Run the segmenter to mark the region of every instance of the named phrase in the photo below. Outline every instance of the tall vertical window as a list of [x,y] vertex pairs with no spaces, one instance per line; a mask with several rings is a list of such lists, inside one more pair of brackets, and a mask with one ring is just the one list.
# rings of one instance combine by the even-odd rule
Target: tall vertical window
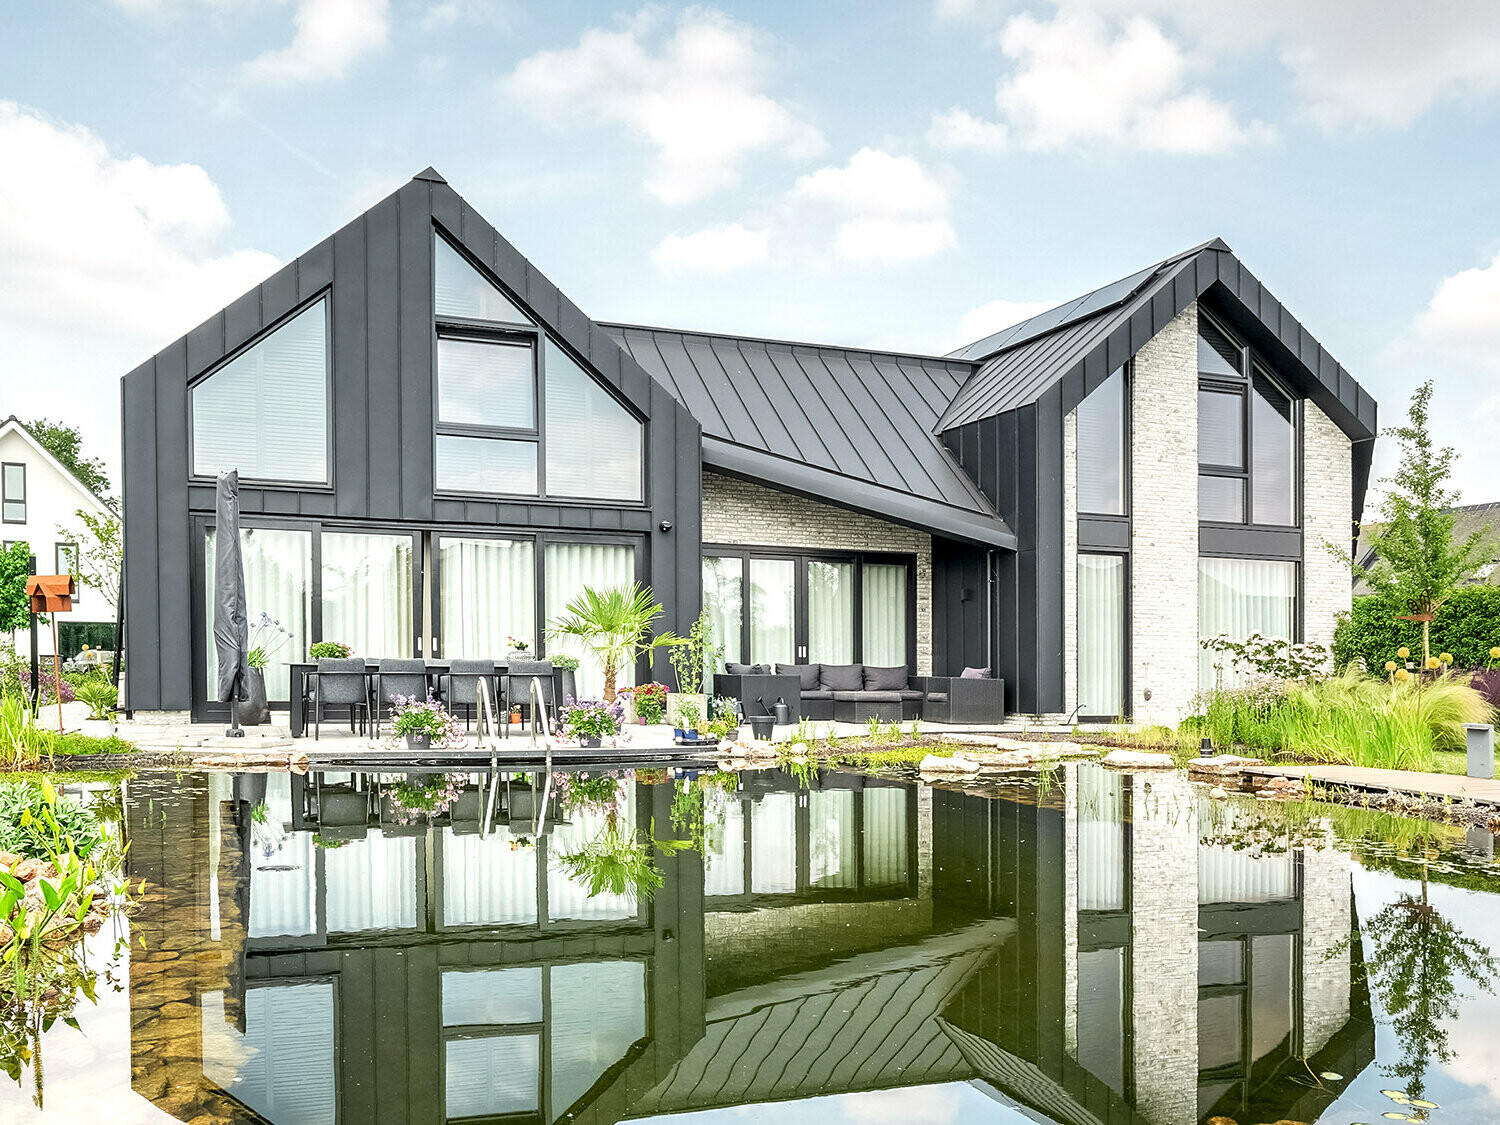
[[706,659],[704,683],[711,687],[713,675],[721,671],[720,662],[740,662],[742,646],[744,560],[737,557],[703,556],[703,612],[708,620],[711,643],[722,651],[720,660]]
[[324,532],[321,536],[323,637],[349,644],[356,653],[384,656],[406,656],[414,653],[413,539],[408,535]]
[[1123,515],[1125,511],[1125,375],[1123,367],[1114,372],[1079,404],[1077,411],[1077,480],[1078,512],[1088,514]]
[[908,664],[908,567],[901,563],[865,563],[862,573],[863,623],[863,663],[878,667],[892,667]]
[[[313,573],[312,560],[312,533],[304,530],[241,527],[241,547],[246,587],[246,610],[252,626],[265,615],[277,624],[267,629],[269,642],[276,646],[265,669],[268,699],[279,703],[290,699],[290,661],[304,659],[311,637]],[[206,531],[205,567],[207,683],[211,692],[218,676],[213,638],[214,528]]]
[[750,558],[749,563],[750,631],[750,662],[755,663],[792,663],[795,659],[796,615],[796,559]]
[[1112,718],[1124,714],[1124,557],[1117,555],[1079,554],[1078,559],[1078,703],[1081,715]]
[[0,519],[7,523],[25,523],[27,519],[26,465],[22,463],[4,463],[0,468]]
[[845,664],[853,662],[854,582],[854,563],[847,561],[809,559],[806,563],[808,642],[808,661],[815,663]]
[[535,622],[536,581],[533,542],[524,540],[455,537],[444,535],[439,540],[438,554],[443,654],[450,658],[497,658],[508,651],[510,637],[535,645],[538,638]]
[[437,322],[437,401],[434,479],[438,490],[491,495],[539,495],[633,503],[644,499],[644,427],[634,414],[554,341],[527,314],[440,235],[434,235],[434,305]]
[[[1274,639],[1295,640],[1297,593],[1297,567],[1294,562],[1265,560],[1203,557],[1199,561],[1199,639],[1225,634],[1237,642],[1255,631]],[[1200,656],[1200,690],[1216,686],[1215,655],[1204,650]],[[1240,677],[1236,670],[1226,667],[1223,671],[1225,685],[1233,684]]]
[[197,382],[190,390],[192,426],[192,472],[200,477],[234,469],[249,479],[318,483],[329,482],[328,427],[328,300],[324,297],[293,316]]
[[1284,526],[1297,526],[1296,485],[1296,401],[1248,351],[1204,313],[1199,316],[1198,360],[1201,380],[1198,397],[1199,493],[1199,519],[1206,522]]
[[[635,550],[630,545],[571,542],[553,542],[546,545],[544,562],[545,594],[545,620],[549,625],[565,615],[567,605],[582,593],[586,586],[601,591],[616,587],[628,587],[636,581]],[[575,678],[581,698],[601,699],[604,685],[602,665],[573,641],[548,639],[548,653],[565,653],[579,657],[581,662]],[[618,668],[618,682],[621,687],[635,682],[635,667]]]

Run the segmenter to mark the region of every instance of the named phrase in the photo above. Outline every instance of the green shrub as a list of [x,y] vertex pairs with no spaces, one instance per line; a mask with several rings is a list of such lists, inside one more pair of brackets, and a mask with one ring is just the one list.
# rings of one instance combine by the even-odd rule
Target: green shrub
[[315,661],[321,659],[337,659],[350,657],[352,651],[349,645],[336,641],[326,640],[313,643],[309,649],[309,658]]
[[[1420,657],[1422,638],[1421,623],[1395,620],[1405,610],[1382,597],[1371,595],[1355,599],[1351,613],[1341,616],[1334,638],[1334,665],[1341,669],[1359,658],[1369,670],[1378,672],[1386,661],[1395,659],[1397,649],[1404,646]],[[1454,656],[1456,667],[1479,667],[1489,662],[1489,649],[1500,644],[1500,587],[1479,585],[1460,588],[1438,608],[1430,629],[1432,653],[1447,652]]]
[[117,701],[118,695],[116,688],[103,673],[93,673],[81,683],[75,685],[75,698],[87,704],[90,709],[90,718],[100,720],[108,718]]

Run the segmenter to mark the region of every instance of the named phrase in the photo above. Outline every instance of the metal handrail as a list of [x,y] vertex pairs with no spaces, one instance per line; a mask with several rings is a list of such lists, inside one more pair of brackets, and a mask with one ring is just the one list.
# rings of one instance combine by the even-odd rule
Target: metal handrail
[[[553,723],[546,704],[540,678],[533,676],[530,682],[528,693],[531,713],[530,747],[535,750],[539,732],[542,738],[545,766],[545,778],[542,799],[537,806],[533,835],[539,835],[552,784],[552,749]],[[500,741],[497,731],[497,724],[488,681],[482,678],[476,682],[477,699],[481,706],[477,722],[477,735],[480,745],[487,745],[490,751],[491,787],[481,828],[481,838],[487,837],[499,788],[499,763]]]

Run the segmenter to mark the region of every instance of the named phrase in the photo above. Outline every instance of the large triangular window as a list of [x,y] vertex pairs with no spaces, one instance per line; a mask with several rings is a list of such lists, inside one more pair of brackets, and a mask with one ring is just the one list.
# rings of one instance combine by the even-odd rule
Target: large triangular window
[[196,476],[213,476],[232,469],[251,480],[328,483],[328,301],[323,297],[271,330],[191,387],[192,471]]
[[484,277],[443,238],[435,236],[434,275],[434,295],[435,311],[439,317],[453,317],[501,323],[529,325],[533,323],[503,292]]

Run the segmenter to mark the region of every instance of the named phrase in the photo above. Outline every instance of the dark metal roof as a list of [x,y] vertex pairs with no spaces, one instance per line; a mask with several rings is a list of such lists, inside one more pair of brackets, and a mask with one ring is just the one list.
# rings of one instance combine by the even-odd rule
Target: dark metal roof
[[607,323],[602,325],[651,376],[672,391],[698,420],[703,430],[703,460],[707,466],[944,534],[989,545],[1015,547],[1015,536],[936,436],[938,416],[974,372],[974,365],[966,361]]

